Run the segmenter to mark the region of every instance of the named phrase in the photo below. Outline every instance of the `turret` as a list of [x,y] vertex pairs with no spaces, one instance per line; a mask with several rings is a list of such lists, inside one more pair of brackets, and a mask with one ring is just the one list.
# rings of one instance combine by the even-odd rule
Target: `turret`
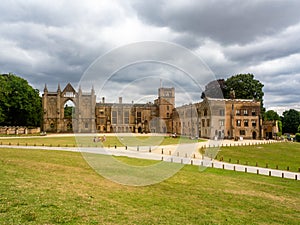
[[48,94],[48,91],[46,83],[44,89],[44,94]]
[[59,85],[58,83],[58,86],[57,93],[61,93],[60,83]]
[[92,96],[96,94],[95,93],[94,86],[92,86],[91,94]]
[[79,87],[78,93],[81,97],[82,93],[81,84]]

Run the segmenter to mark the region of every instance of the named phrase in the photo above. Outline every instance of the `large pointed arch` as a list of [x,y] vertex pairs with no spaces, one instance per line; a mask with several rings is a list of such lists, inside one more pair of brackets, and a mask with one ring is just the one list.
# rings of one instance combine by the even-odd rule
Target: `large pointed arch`
[[87,92],[83,93],[80,87],[78,92],[77,92],[69,82],[65,87],[62,92],[59,84],[56,92],[50,92],[46,87],[43,95],[43,131],[48,132],[78,132],[83,133],[94,132],[95,128],[95,111],[96,99],[95,94],[93,88],[90,93]]

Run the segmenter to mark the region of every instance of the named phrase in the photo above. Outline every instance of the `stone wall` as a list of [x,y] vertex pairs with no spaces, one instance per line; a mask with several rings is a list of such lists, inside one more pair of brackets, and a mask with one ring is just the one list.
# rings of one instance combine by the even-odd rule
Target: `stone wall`
[[41,132],[40,127],[32,128],[25,127],[13,126],[3,126],[1,127],[0,128],[0,134],[12,135],[17,134],[15,135],[22,134],[37,134]]

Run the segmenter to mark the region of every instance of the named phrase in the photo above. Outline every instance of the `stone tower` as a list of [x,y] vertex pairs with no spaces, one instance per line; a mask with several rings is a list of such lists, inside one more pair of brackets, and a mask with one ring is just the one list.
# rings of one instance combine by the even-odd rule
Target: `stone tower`
[[160,131],[164,133],[171,133],[172,131],[172,116],[173,110],[175,107],[175,89],[174,87],[170,88],[164,88],[162,87],[158,89],[158,97],[157,101],[159,113],[159,117],[161,122]]

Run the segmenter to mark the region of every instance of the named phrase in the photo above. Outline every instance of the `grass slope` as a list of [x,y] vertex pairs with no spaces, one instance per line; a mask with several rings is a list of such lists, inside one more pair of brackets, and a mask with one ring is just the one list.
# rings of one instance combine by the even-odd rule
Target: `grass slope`
[[281,142],[283,143],[278,143],[250,146],[226,147],[222,147],[220,152],[218,153],[217,158],[218,160],[222,157],[225,162],[229,162],[231,158],[231,163],[237,163],[238,159],[240,164],[244,164],[248,163],[248,165],[256,166],[256,162],[258,166],[265,167],[268,163],[268,167],[275,169],[278,165],[278,169],[285,170],[289,167],[289,170],[293,171],[298,172],[300,165],[300,143],[286,142]]
[[[50,151],[7,149],[0,149],[0,224],[298,224],[300,219],[300,188],[299,181],[213,169],[208,169],[200,173],[197,166],[186,166],[173,177],[158,184],[144,187],[135,187],[119,185],[103,178],[90,168],[79,153]],[[120,161],[134,165],[148,165],[149,161],[121,157]]]

